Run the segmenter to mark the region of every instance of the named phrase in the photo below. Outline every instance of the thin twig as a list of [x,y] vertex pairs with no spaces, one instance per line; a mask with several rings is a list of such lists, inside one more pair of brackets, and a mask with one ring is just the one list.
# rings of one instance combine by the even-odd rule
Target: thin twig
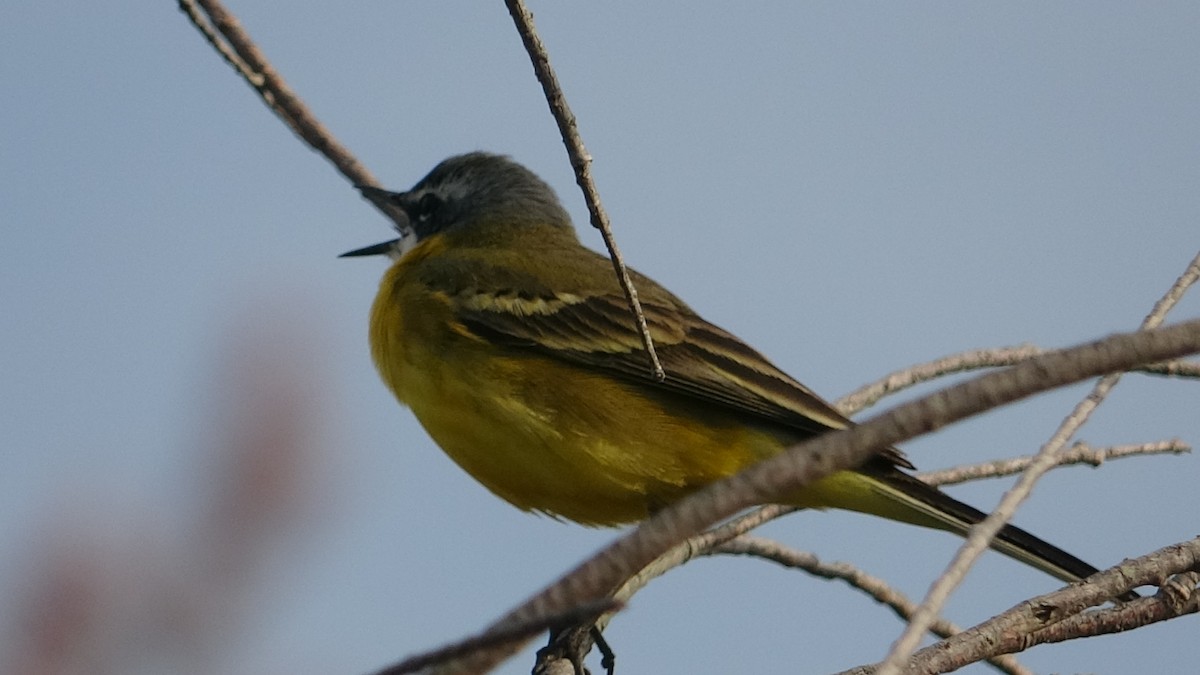
[[[377,186],[378,180],[356,157],[331,134],[277,72],[234,15],[227,10],[219,0],[178,0],[180,9],[228,64],[258,93],[264,104],[302,140],[332,163],[339,172],[353,184]],[[367,195],[368,199],[394,223],[399,225],[408,222],[398,208],[381,198]]]
[[[226,62],[249,84],[264,97],[265,102],[275,110],[274,100],[266,100],[262,89],[263,79],[261,75],[253,70],[231,47],[217,32],[212,23],[196,4],[194,0],[178,0],[179,7],[210,44]],[[282,114],[280,110],[276,114]]]
[[[1083,464],[1099,466],[1107,460],[1147,455],[1191,453],[1192,448],[1178,439],[1157,442],[1096,448],[1078,441],[1069,449],[1055,455],[1053,467]],[[1016,474],[1027,469],[1035,459],[1033,455],[920,473],[915,476],[932,485],[951,485],[984,478],[995,478]]]
[[[1086,421],[1120,379],[1121,373],[1115,372],[1102,376],[1092,390],[1075,408],[1049,440],[1039,451],[1034,460],[989,516],[971,528],[968,536],[943,574],[935,581],[913,618],[893,645],[880,670],[878,675],[898,675],[919,643],[929,623],[939,614],[943,605],[974,563],[1031,492],[1036,482],[1054,464],[1055,456]],[[1200,276],[1200,255],[1199,253],[1141,323],[1141,330],[1149,330],[1159,326],[1168,312]]]
[[549,60],[548,53],[535,28],[532,14],[521,0],[504,0],[529,55],[536,75],[542,86],[552,114],[558,126],[579,186],[583,192],[593,226],[600,231],[636,323],[654,377],[661,381],[665,378],[636,289],[615,240],[608,217],[601,203],[591,172],[591,157],[584,145],[578,130],[575,117],[566,100]]
[[[970,350],[892,372],[876,381],[859,388],[836,400],[833,405],[845,415],[851,416],[875,404],[884,397],[940,377],[986,368],[1007,367],[1044,353],[1045,349],[1030,344],[1010,347]],[[1200,364],[1192,361],[1171,361],[1141,366],[1129,371],[1173,377],[1200,378]]]
[[[908,621],[917,607],[915,602],[880,578],[871,575],[853,565],[843,562],[824,563],[814,554],[790,548],[766,538],[743,535],[707,551],[709,555],[739,555],[755,557],[775,562],[786,567],[798,569],[823,579],[843,581],[851,587],[864,593],[877,602],[887,606],[903,621]],[[987,660],[999,670],[1016,675],[1033,675],[1025,668],[1010,655],[998,655]],[[944,638],[963,632],[962,628],[939,616],[929,627],[929,632]]]
[[773,504],[757,508],[727,523],[689,538],[660,556],[624,583],[613,596],[623,601],[627,601],[639,590],[655,578],[699,556],[709,555],[712,550],[772,520],[797,510],[797,507]]

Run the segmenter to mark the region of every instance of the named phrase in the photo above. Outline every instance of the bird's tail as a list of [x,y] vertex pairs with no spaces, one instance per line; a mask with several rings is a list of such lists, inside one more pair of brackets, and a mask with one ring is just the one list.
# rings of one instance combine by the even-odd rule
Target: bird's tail
[[[796,505],[837,508],[862,512],[898,521],[946,531],[965,536],[970,527],[984,519],[986,514],[901,471],[890,467],[880,471],[859,471],[835,473],[803,491],[803,498],[795,500]],[[992,548],[1005,555],[1067,582],[1079,581],[1097,572],[1097,568],[1061,549],[1015,526],[1006,525],[991,542]],[[1137,598],[1137,594],[1132,591],[1119,597],[1126,600]]]

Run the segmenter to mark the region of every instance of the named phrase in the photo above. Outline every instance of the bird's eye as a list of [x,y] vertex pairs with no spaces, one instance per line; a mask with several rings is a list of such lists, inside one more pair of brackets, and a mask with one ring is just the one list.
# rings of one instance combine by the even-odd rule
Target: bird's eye
[[425,221],[429,219],[441,208],[443,203],[440,197],[432,193],[425,193],[420,199],[418,203],[418,220]]

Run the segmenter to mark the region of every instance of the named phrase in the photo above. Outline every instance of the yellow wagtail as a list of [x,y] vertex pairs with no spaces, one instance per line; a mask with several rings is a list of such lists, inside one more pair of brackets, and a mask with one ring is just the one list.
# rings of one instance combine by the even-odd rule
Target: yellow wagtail
[[[489,490],[515,506],[591,525],[615,525],[639,520],[697,488],[729,476],[804,439],[853,424],[821,398],[729,332],[709,323],[653,279],[632,274],[667,378],[661,382],[652,377],[640,338],[609,260],[581,245],[568,215],[550,187],[529,170],[505,157],[475,152],[445,160],[407,192],[394,193],[363,187],[398,207],[408,217],[398,239],[346,253],[350,256],[387,254],[394,262],[384,277],[371,314],[370,337],[373,358],[384,381],[449,456]],[[985,515],[903,472],[913,467],[899,450],[888,448],[857,469],[836,473],[788,497],[787,505],[845,509],[961,534]],[[992,545],[998,551],[1069,582],[1097,572],[1091,565],[1016,527],[1006,525]]]

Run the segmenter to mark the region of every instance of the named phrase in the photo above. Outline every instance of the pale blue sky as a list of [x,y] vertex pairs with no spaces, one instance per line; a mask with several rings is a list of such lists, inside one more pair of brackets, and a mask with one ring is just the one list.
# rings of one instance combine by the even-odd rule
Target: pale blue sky
[[[338,253],[388,237],[387,223],[317,156],[299,143],[228,69],[170,3],[15,3],[0,8],[0,595],[0,650],[17,650],[16,612],[45,556],[63,538],[168,546],[195,508],[222,432],[210,422],[231,400],[229,354],[250,335],[264,336],[285,364],[306,371],[321,458],[309,519],[267,558],[241,620],[200,669],[226,673],[361,673],[478,629],[617,535],[520,513],[490,495],[449,462],[377,380],[366,348],[366,317],[383,261],[335,259]],[[628,259],[830,399],[896,368],[961,350],[1026,342],[1054,348],[1134,327],[1200,248],[1200,6],[1193,2],[893,3],[535,2],[532,8],[591,151],[598,184]],[[443,157],[476,148],[512,154],[557,188],[589,244],[599,248],[536,80],[501,2],[230,2],[230,7],[320,119],[389,187],[406,188]],[[902,627],[889,613],[844,588],[748,559],[698,561],[650,586],[609,629],[622,673],[829,672],[880,658]],[[1102,567],[1197,534],[1198,457],[1134,459],[1051,474],[1017,518],[1019,524]],[[786,544],[857,563],[918,597],[955,550],[956,539],[849,514],[797,514],[765,530]],[[1085,390],[1076,386],[905,446],[922,469],[1034,452]],[[1200,392],[1196,384],[1129,375],[1081,436],[1096,445],[1178,438],[1200,443]],[[1182,672],[1199,658],[1194,618],[1083,643],[1037,648],[1022,660],[1039,672]],[[985,557],[947,611],[954,621],[970,625],[1056,583],[995,554]],[[955,489],[954,494],[984,509],[995,504],[1004,482]],[[153,655],[120,662],[132,672],[162,672]],[[1172,316],[1200,315],[1194,294]],[[527,653],[502,672],[529,672]]]

